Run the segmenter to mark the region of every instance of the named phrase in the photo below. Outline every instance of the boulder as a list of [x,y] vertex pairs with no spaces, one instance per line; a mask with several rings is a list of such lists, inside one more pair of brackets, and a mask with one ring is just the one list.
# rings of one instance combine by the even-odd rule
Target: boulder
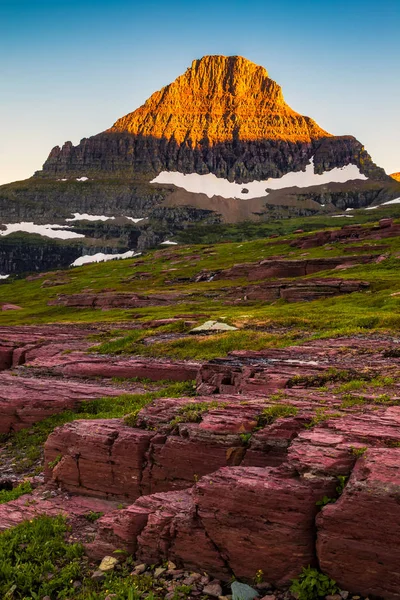
[[359,459],[342,495],[336,503],[326,506],[317,517],[318,532],[317,549],[321,570],[337,581],[343,589],[356,591],[363,596],[385,598],[385,600],[398,600],[400,596],[400,575],[398,566],[400,561],[400,551],[398,542],[400,534],[400,449],[379,448],[369,450]]
[[210,320],[212,321],[207,321],[201,325],[195,328],[190,331],[191,334],[199,334],[216,333],[230,331],[234,331],[238,328],[231,326],[226,323],[214,321]]
[[68,491],[91,496],[100,496],[132,501],[149,491],[142,489],[142,469],[145,462],[146,452],[155,433],[129,427],[119,418],[109,420],[78,420],[55,429],[48,439],[45,446],[45,478],[60,484]]
[[22,310],[22,306],[21,308],[20,306],[8,303],[5,303],[1,305],[1,310],[3,311],[18,310]]

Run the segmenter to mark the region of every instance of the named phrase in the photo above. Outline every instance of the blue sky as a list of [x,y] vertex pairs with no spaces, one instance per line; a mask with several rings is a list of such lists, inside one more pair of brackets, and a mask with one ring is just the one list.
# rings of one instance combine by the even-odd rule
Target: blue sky
[[324,128],[335,134],[352,134],[362,141],[374,160],[388,172],[400,171],[400,0],[296,1],[287,0],[209,1],[142,1],[112,0],[0,0],[0,183],[26,178],[41,167],[52,147],[69,140],[77,144],[80,139],[97,133],[112,125],[115,120],[138,107],[152,92],[173,80],[187,68],[193,59],[208,54],[239,54],[263,66],[282,87],[287,102],[297,111],[312,117]]

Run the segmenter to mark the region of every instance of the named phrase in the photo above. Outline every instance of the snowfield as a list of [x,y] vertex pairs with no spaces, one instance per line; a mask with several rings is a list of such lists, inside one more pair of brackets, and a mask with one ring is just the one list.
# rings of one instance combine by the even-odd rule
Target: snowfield
[[229,181],[223,178],[219,178],[213,174],[200,175],[195,173],[186,175],[179,172],[162,171],[151,183],[172,184],[189,192],[206,194],[209,198],[216,196],[227,198],[249,199],[267,196],[269,190],[275,190],[292,187],[302,188],[330,183],[343,183],[353,180],[367,180],[366,176],[361,173],[358,166],[351,164],[341,168],[335,168],[321,174],[314,173],[314,162],[312,157],[305,171],[287,173],[280,178],[272,178],[262,181],[254,181],[244,184]]
[[[86,213],[73,213],[73,218],[64,219],[68,222],[87,220],[90,221],[101,221],[114,220],[118,217],[112,216],[97,215],[93,215]],[[145,218],[136,218],[130,217],[123,215],[120,216],[127,219],[135,223],[141,222]]]
[[386,202],[381,205],[381,206],[397,204],[400,204],[400,198],[397,198]]
[[78,258],[69,266],[74,266],[74,267],[92,263],[105,262],[112,260],[121,259],[131,258],[136,257],[141,255],[141,253],[136,253],[133,251],[128,251],[121,254],[109,254],[99,253],[92,255],[85,255]]
[[68,230],[69,226],[53,224],[37,225],[32,222],[21,222],[23,223],[11,224],[5,224],[6,230],[0,230],[0,236],[5,236],[15,232],[20,232],[31,233],[55,239],[69,239],[84,238],[85,236]]

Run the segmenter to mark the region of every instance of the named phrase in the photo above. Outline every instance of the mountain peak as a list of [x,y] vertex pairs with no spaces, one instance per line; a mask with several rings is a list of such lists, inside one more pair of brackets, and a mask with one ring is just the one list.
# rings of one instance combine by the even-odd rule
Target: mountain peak
[[205,144],[211,145],[239,140],[245,141],[276,140],[310,142],[314,139],[331,136],[311,119],[295,112],[285,103],[280,86],[268,76],[266,69],[240,56],[207,55],[199,59],[194,60],[189,68],[173,82],[155,93],[138,109],[118,120],[108,132],[124,132],[158,138],[173,139],[180,144],[185,142],[194,147]]

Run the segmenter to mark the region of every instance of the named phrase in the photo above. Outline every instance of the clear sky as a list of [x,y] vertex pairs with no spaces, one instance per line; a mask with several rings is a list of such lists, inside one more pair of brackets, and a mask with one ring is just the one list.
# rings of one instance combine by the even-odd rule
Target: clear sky
[[312,117],[325,129],[337,135],[352,134],[362,141],[374,160],[389,173],[400,169],[400,0],[248,0],[240,2],[233,0],[162,0],[0,0],[0,183],[26,178],[41,167],[52,147],[70,139],[75,145],[80,139],[97,133],[112,125],[116,119],[138,107],[154,91],[173,80],[187,68],[193,59],[208,54],[241,55],[265,67],[271,76],[282,86],[285,98],[294,110]]

